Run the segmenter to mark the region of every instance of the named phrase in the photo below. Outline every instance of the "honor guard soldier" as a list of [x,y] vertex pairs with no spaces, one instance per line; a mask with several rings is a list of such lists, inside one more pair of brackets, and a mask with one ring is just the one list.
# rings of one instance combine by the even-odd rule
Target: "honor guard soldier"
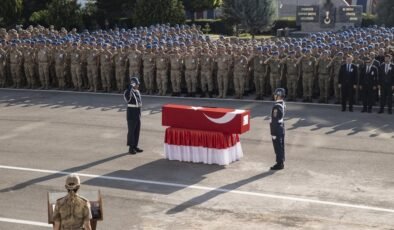
[[285,89],[281,88],[277,88],[274,92],[274,97],[275,103],[272,109],[271,113],[270,130],[272,138],[273,145],[276,156],[276,164],[270,168],[272,170],[280,170],[284,168],[285,154],[284,142],[285,132],[284,122],[285,108],[285,104],[284,100],[285,96]]
[[71,230],[77,229],[92,230],[90,222],[92,218],[90,204],[88,200],[78,195],[77,193],[80,187],[80,178],[76,174],[72,174],[67,177],[65,187],[69,193],[64,197],[57,200],[56,203],[53,215],[54,225],[54,230],[73,229]]
[[124,99],[127,104],[127,121],[128,127],[127,144],[129,147],[129,153],[133,155],[139,152],[143,152],[143,150],[138,147],[139,138],[140,132],[141,120],[140,122],[141,114],[141,108],[142,104],[141,95],[139,91],[139,87],[140,83],[139,79],[136,77],[132,77],[130,80],[130,85],[124,93]]

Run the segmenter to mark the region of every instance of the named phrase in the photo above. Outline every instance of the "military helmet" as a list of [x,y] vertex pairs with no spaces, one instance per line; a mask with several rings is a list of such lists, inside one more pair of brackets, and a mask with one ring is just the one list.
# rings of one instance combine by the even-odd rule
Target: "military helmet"
[[140,81],[139,81],[138,77],[131,77],[130,80],[130,82],[132,86],[139,85],[140,85]]
[[78,175],[74,174],[71,174],[67,176],[65,184],[66,189],[75,189],[79,188],[80,184],[80,179]]
[[283,98],[286,96],[286,93],[284,88],[277,88],[276,90],[275,88],[274,94],[275,96],[279,96]]

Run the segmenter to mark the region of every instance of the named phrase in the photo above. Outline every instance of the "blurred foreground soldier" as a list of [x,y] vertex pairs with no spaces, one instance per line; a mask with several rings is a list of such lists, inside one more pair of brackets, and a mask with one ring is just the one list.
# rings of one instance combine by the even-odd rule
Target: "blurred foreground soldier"
[[346,111],[346,104],[348,101],[349,105],[349,112],[353,112],[354,95],[354,91],[356,87],[356,81],[358,73],[358,69],[356,65],[352,64],[353,60],[353,58],[351,55],[347,55],[346,60],[346,64],[343,64],[340,69],[339,74],[339,82],[338,86],[341,90],[342,98],[341,97],[342,107],[342,112]]
[[129,147],[129,153],[134,155],[138,152],[143,152],[143,150],[138,147],[139,138],[140,132],[141,120],[140,122],[141,114],[141,108],[142,104],[141,95],[139,91],[139,87],[140,83],[139,79],[136,77],[132,77],[130,80],[130,84],[124,93],[124,99],[128,106],[127,111],[127,121],[128,127],[127,144]]
[[380,100],[380,109],[378,113],[382,113],[384,112],[384,108],[387,102],[388,109],[388,113],[392,115],[392,96],[394,89],[394,67],[391,63],[392,58],[390,54],[386,54],[385,57],[385,62],[380,66],[379,75],[379,88],[381,97]]
[[80,178],[76,174],[72,174],[67,177],[65,187],[68,191],[68,195],[64,197],[57,200],[55,208],[53,215],[54,225],[54,230],[77,229],[91,230],[90,219],[92,218],[90,206],[89,201],[82,197],[77,194],[80,187]]
[[365,61],[365,65],[364,69],[360,71],[360,88],[362,96],[363,106],[363,108],[361,112],[366,112],[370,113],[372,112],[372,108],[374,101],[375,93],[377,88],[378,76],[378,69],[377,67],[373,65],[372,60],[371,58],[366,58]]
[[277,88],[274,92],[273,96],[274,96],[275,103],[272,109],[271,115],[270,128],[274,150],[276,155],[276,164],[270,168],[272,170],[280,170],[284,168],[285,154],[284,142],[285,132],[284,122],[285,108],[285,104],[284,100],[285,96],[285,89],[281,88]]

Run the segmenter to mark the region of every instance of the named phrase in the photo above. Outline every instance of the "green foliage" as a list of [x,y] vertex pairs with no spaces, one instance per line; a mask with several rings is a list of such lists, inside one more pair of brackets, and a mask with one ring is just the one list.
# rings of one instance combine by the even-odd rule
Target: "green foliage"
[[239,26],[249,33],[253,35],[258,33],[264,31],[270,30],[275,17],[274,0],[223,0],[223,17],[226,22],[231,25],[235,25]]
[[377,8],[378,22],[387,26],[394,26],[394,16],[393,12],[394,8],[394,1],[390,0],[379,0],[378,3]]
[[20,17],[22,13],[23,5],[23,0],[1,0],[0,3],[0,25],[5,26],[9,26],[14,25],[19,22],[20,22]]
[[99,23],[103,26],[112,26],[119,23],[119,21],[123,18],[131,18],[132,16],[134,5],[135,7],[136,0],[97,0],[96,3],[97,10],[97,14],[96,15]]
[[172,23],[170,24],[183,23],[185,20],[185,16],[184,7],[181,0],[137,0],[133,13],[133,21],[135,25],[140,26],[146,26],[159,23]]
[[185,8],[185,10],[193,12],[200,11],[201,11],[218,7],[221,3],[221,1],[219,0],[183,0],[183,4]]
[[34,24],[40,24],[38,25],[48,26],[48,17],[49,13],[48,10],[41,10],[32,13],[29,19],[30,22]]
[[[48,9],[47,8],[47,5],[52,1],[50,0],[23,0],[23,11],[22,15],[24,22],[34,22],[29,20],[31,19],[29,18],[36,18],[37,15],[37,12]],[[31,15],[35,12],[35,16]],[[41,13],[43,12],[39,13],[38,14],[43,14]]]
[[48,24],[53,25],[58,28],[63,27],[70,29],[74,27],[80,27],[82,23],[82,18],[80,6],[77,2],[77,0],[52,0],[52,1],[48,6],[48,16],[47,20]]
[[361,26],[363,27],[367,27],[375,25],[378,23],[377,16],[375,15],[371,15],[363,14],[363,16]]

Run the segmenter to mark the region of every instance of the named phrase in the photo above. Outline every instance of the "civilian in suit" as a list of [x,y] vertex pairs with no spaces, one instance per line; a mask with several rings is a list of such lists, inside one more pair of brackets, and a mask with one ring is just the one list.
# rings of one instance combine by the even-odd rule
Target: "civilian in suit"
[[354,91],[356,87],[356,81],[358,73],[358,69],[357,66],[352,63],[353,62],[353,58],[349,53],[346,57],[346,63],[341,66],[339,73],[339,77],[338,86],[341,90],[342,97],[341,102],[342,100],[342,111],[346,111],[346,107],[347,101],[349,104],[349,112],[353,112],[354,95]]
[[365,63],[365,64],[362,70],[360,70],[360,85],[361,95],[363,103],[363,108],[361,112],[366,112],[371,113],[372,111],[372,107],[374,102],[376,89],[377,89],[378,77],[378,69],[379,68],[374,65],[371,57],[367,57],[364,59]]
[[387,104],[388,108],[388,113],[392,115],[392,96],[394,88],[394,67],[391,63],[392,58],[390,54],[386,54],[385,57],[385,61],[380,67],[378,82],[379,86],[378,86],[381,93],[380,104],[380,108],[379,113],[383,113],[385,105]]

